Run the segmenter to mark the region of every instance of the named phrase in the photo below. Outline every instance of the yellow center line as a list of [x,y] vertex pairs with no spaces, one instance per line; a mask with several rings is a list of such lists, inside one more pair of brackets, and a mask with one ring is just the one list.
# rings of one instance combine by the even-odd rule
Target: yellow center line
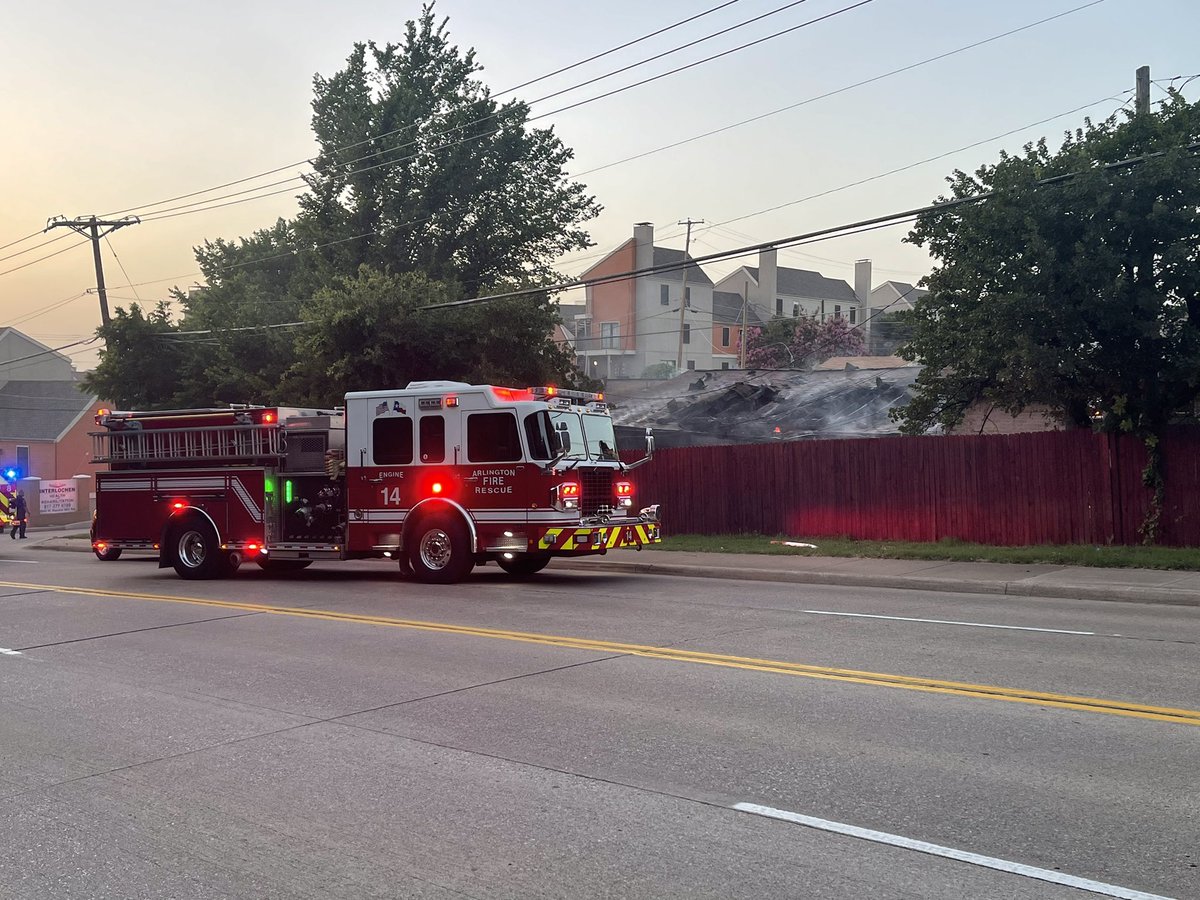
[[1105,699],[867,671],[829,667],[656,646],[380,616],[202,598],[40,584],[0,581],[0,587],[41,590],[65,594],[176,603],[308,619],[380,626],[502,640],[705,665],[958,696],[1005,701],[1200,726],[1200,710],[1154,706]]

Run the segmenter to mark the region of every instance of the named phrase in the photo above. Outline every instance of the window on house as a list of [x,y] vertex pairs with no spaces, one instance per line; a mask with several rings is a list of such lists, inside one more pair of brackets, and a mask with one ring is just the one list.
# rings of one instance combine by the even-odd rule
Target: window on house
[[723,327],[721,333],[721,342],[723,347],[728,347],[730,343],[730,329],[727,327]]
[[800,313],[801,307],[800,303],[794,302],[792,308],[792,317],[795,318],[799,317]]
[[684,324],[682,327],[682,342],[689,345],[690,341],[691,324]]
[[670,301],[670,289],[668,285],[662,284],[660,287],[660,305],[669,305]]
[[687,360],[686,367],[689,370],[695,370],[696,366],[696,360]]
[[29,458],[29,447],[24,445],[19,445],[15,447],[16,455],[16,466],[18,473],[22,476],[30,476],[34,474],[30,471]]
[[601,336],[601,349],[616,349],[620,347],[619,322],[600,322]]
[[475,462],[513,462],[523,458],[515,416],[506,412],[469,415],[467,423],[467,451],[469,460]]
[[691,303],[691,287],[685,286],[684,290],[685,300],[685,305],[690,307]]
[[729,370],[730,368],[730,363],[728,362],[722,362],[721,365],[721,369],[724,370]]
[[590,336],[591,320],[591,316],[581,316],[576,318],[575,332],[576,338],[586,338]]
[[857,308],[851,307],[849,311],[849,320],[850,324],[856,324],[856,318]]
[[419,432],[420,458],[423,463],[440,463],[445,461],[445,418],[440,415],[425,415],[419,421]]
[[782,298],[776,298],[775,314],[778,316],[783,316],[783,303],[784,302]]
[[403,417],[376,417],[372,424],[372,457],[375,465],[407,465],[413,463],[413,422],[411,418]]
[[834,318],[842,318],[842,307],[839,305],[834,305]]

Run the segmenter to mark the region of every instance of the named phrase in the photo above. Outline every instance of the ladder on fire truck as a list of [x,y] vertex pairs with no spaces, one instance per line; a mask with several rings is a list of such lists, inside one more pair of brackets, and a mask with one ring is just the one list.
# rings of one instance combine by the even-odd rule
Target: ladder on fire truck
[[140,421],[97,416],[98,423],[106,424],[110,430],[92,433],[92,462],[114,465],[179,461],[200,462],[233,462],[283,458],[286,454],[286,442],[278,423],[190,426],[147,429],[139,427]]

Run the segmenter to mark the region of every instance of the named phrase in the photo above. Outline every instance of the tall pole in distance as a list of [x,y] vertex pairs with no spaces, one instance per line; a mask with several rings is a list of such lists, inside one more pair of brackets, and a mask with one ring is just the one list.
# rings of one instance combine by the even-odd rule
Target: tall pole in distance
[[741,325],[739,344],[739,369],[745,369],[746,363],[746,356],[747,330],[746,325],[749,289],[749,282],[747,278],[744,283],[743,302],[742,306]]
[[99,241],[103,237],[116,230],[127,225],[140,224],[140,219],[134,215],[117,220],[102,220],[95,216],[81,217],[71,220],[60,215],[49,220],[44,231],[48,231],[56,227],[68,227],[92,241],[102,325],[107,326],[111,321],[108,306]]
[[1150,113],[1150,66],[1141,66],[1136,71],[1135,114],[1140,116]]
[[678,372],[683,370],[684,366],[683,360],[684,352],[683,347],[684,339],[685,314],[687,307],[687,284],[689,251],[692,225],[697,224],[703,224],[703,220],[689,220],[677,222],[677,224],[686,225],[687,229],[683,259],[684,265],[682,271],[682,289],[680,299],[680,316],[676,370]]

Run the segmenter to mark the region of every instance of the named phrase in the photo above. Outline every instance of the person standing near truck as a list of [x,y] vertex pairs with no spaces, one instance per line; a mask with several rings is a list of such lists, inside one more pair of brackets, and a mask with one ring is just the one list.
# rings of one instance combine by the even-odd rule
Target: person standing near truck
[[13,500],[12,507],[13,517],[10,537],[15,540],[19,529],[21,539],[26,539],[27,516],[27,505],[23,490],[18,490]]

